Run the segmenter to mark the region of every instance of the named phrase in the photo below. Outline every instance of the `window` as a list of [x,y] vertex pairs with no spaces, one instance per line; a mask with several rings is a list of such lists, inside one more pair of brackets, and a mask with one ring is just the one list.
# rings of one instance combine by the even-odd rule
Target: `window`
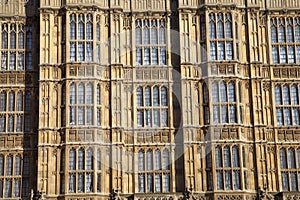
[[[233,35],[233,26],[232,17],[230,13],[210,13],[209,16],[209,28],[210,36],[209,34],[210,42],[210,58],[212,61],[217,60],[233,60],[234,58],[234,47],[233,49],[234,44],[234,42],[238,48],[238,37],[234,38]],[[235,57],[238,59],[238,54],[237,52]],[[236,26],[236,30],[238,28],[236,23],[235,22]],[[238,51],[238,49],[235,50]]]
[[239,148],[238,146],[227,146],[229,145],[221,147],[222,146],[217,146],[215,149],[216,171],[216,175],[217,189],[220,190],[240,190],[241,188],[242,181],[241,180],[241,175],[242,171],[240,167],[240,163]]
[[296,175],[300,173],[299,168],[300,170],[300,151],[299,147],[298,149],[292,147],[290,148],[281,148],[280,151],[280,162],[281,172],[282,190],[285,191],[296,191],[300,190],[298,189],[300,182]]
[[[93,62],[94,60],[93,53],[94,55],[94,48],[93,44],[94,34],[93,28],[94,24],[93,15],[91,14],[74,14],[76,13],[69,15],[70,21],[70,25],[69,29],[70,33],[70,61],[73,62]],[[99,39],[100,29],[99,16],[97,16],[96,35],[97,33],[97,59],[96,59],[99,64],[100,61],[100,37]]]
[[[66,178],[69,182],[68,192],[71,193],[94,192],[93,186],[96,184],[97,192],[101,192],[101,153],[100,149],[96,149],[89,147],[87,149],[83,148],[76,149],[74,148],[70,149],[69,154],[69,170]],[[94,158],[97,162],[97,167],[98,168],[94,169]],[[94,174],[96,174],[97,178],[94,183]],[[94,155],[97,155],[96,159]]]
[[[21,171],[22,159],[21,155],[15,155],[11,154],[7,155],[0,154],[0,197],[10,198],[15,197],[19,198],[21,195],[21,181],[23,177],[23,180],[26,179],[26,175],[24,172],[21,178]],[[27,194],[23,196],[27,196],[29,194]]]
[[300,110],[298,91],[298,85],[294,84],[286,84],[282,85],[280,84],[276,84],[274,89],[276,112],[277,126],[282,126],[299,125],[299,108]]
[[[29,55],[30,53],[31,55],[32,37],[32,30],[31,26],[27,25],[26,28],[27,32],[25,29],[25,25],[21,24],[18,25],[14,24],[10,24],[4,23],[1,28],[2,42],[0,50],[0,54],[1,66],[0,70],[12,70],[10,71],[19,70],[24,70],[25,62],[32,60],[32,56],[28,56],[26,61],[24,57],[25,53]],[[25,48],[24,41],[25,33],[26,32],[26,39],[27,45],[25,50]],[[33,66],[31,66],[27,69],[31,70]]]
[[167,88],[163,86],[162,87],[156,86],[152,87],[148,86],[144,87],[139,87],[136,89],[137,117],[137,126],[140,127],[164,127],[168,126],[168,105]]
[[23,92],[21,91],[3,91],[1,92],[0,93],[0,131],[5,132],[22,132],[24,123],[23,122],[24,109],[23,106]]
[[145,66],[150,65],[166,65],[166,26],[164,20],[151,19],[147,19],[143,20],[139,19],[135,21],[136,49],[136,65],[140,66],[143,65]]
[[300,17],[282,17],[278,18],[270,18],[271,33],[272,55],[272,61],[274,64],[299,63],[300,61]]
[[70,125],[93,125],[94,123],[94,109],[97,109],[97,125],[100,125],[100,105],[97,103],[100,103],[100,87],[97,86],[97,99],[94,98],[94,85],[91,83],[85,83],[79,82],[81,83],[71,83],[70,86],[70,96],[69,103],[70,101],[69,114],[69,121]]
[[161,150],[157,149],[155,150],[149,149],[145,151],[141,149],[138,153],[138,191],[141,193],[151,193],[156,192],[154,193],[169,192],[170,190],[170,173],[169,166],[170,160],[169,150],[167,149]]
[[[236,94],[241,91],[236,91],[236,82],[232,81],[228,82],[222,81],[214,81],[211,86],[212,90],[212,94],[213,118],[213,123],[217,124],[224,123],[237,123],[238,121],[238,114],[242,115],[242,113],[238,111],[237,107],[240,100],[239,95]],[[204,109],[207,109],[207,99],[204,103]],[[205,94],[207,97],[207,92],[205,88],[204,89]]]

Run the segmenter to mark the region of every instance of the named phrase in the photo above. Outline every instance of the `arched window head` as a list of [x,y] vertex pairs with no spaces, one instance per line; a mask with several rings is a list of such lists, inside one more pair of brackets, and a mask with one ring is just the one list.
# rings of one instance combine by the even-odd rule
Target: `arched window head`
[[160,150],[156,150],[155,153],[155,160],[154,158],[155,166],[155,170],[157,170],[161,169],[161,154]]
[[11,24],[10,31],[10,48],[12,49],[16,49],[16,29],[14,24]]
[[151,89],[149,86],[145,88],[145,92],[144,96],[145,100],[145,106],[151,106]]
[[230,152],[230,148],[229,146],[225,146],[223,150],[224,163],[224,167],[230,167],[231,165],[231,159]]
[[86,39],[88,40],[92,40],[93,38],[93,18],[92,14],[88,14],[87,17],[86,32]]
[[226,38],[232,38],[232,23],[231,14],[226,14]]
[[155,86],[153,89],[153,105],[155,106],[159,106],[159,90],[158,86]]
[[137,106],[143,106],[143,91],[142,87],[138,87],[136,91],[137,99]]
[[208,104],[209,98],[209,94],[208,89],[206,84],[204,83],[202,87],[203,93],[203,102],[204,104]]
[[86,153],[86,157],[85,161],[86,165],[86,170],[92,170],[93,168],[93,152],[92,148],[89,148]]
[[295,155],[293,147],[292,149],[291,147],[288,151],[288,168],[293,169],[295,169],[296,168]]
[[167,89],[164,85],[162,88],[161,86],[161,106],[167,106],[168,105],[167,100],[168,102],[167,93]]
[[76,168],[76,153],[75,149],[71,149],[69,152],[69,170],[75,170]]
[[226,85],[225,81],[221,81],[220,86],[220,101],[223,102],[227,102],[227,92]]
[[101,170],[101,150],[99,149],[97,149],[97,170]]
[[232,166],[234,167],[238,167],[240,166],[239,161],[239,148],[237,146],[233,146],[232,151]]
[[231,102],[235,102],[236,101],[235,98],[235,86],[233,82],[229,82],[228,87],[228,101]]
[[280,151],[280,165],[282,169],[287,169],[287,159],[285,149],[281,148]]
[[23,109],[23,94],[20,90],[17,94],[17,109],[15,110],[19,111],[22,111]]
[[81,147],[78,151],[78,169],[80,170],[84,170],[84,161],[85,155],[83,147],[82,149]]
[[223,166],[222,159],[222,151],[221,147],[218,146],[217,148],[216,146],[215,153],[216,167],[222,167]]
[[0,155],[0,176],[3,176],[4,174],[4,156],[2,155]]
[[221,13],[219,14],[218,15],[218,21],[217,25],[218,27],[218,39],[224,38],[224,25],[223,14]]
[[70,14],[70,39],[72,40],[76,40],[76,31],[77,33],[76,29],[76,25],[77,21],[76,14],[72,14],[71,16]]
[[219,102],[219,90],[218,83],[217,82],[213,82],[212,85],[212,101],[215,102]]
[[276,85],[275,88],[275,102],[277,105],[281,105],[282,103],[281,89],[279,85]]
[[85,38],[85,30],[84,26],[85,20],[85,16],[82,14],[81,13],[78,17],[78,38],[76,39],[80,40],[84,40]]
[[148,150],[146,156],[147,156],[146,160],[147,158],[147,170],[152,170],[153,168],[153,158],[152,160],[153,153],[152,155],[152,150]]
[[70,104],[76,104],[76,87],[75,83],[72,83],[70,86]]
[[78,104],[84,104],[85,91],[84,84],[82,83],[80,83],[78,87]]
[[141,149],[138,153],[138,169],[140,170],[144,170],[145,169],[144,164],[145,162],[144,157],[144,153]]
[[90,82],[87,86],[86,99],[86,103],[89,104],[93,104],[93,86]]
[[164,149],[163,154],[163,162],[162,169],[165,170],[169,169],[170,160],[169,155],[169,150],[168,149]]
[[9,97],[8,110],[10,111],[14,111],[15,109],[15,104],[14,106],[15,100],[15,95],[13,91],[9,92]]
[[7,24],[3,24],[2,27],[2,49],[7,49],[8,47],[8,26]]
[[215,20],[215,16],[214,14],[210,14],[209,17],[210,22],[209,23],[209,27],[210,37],[211,39],[215,39],[216,37],[216,27]]

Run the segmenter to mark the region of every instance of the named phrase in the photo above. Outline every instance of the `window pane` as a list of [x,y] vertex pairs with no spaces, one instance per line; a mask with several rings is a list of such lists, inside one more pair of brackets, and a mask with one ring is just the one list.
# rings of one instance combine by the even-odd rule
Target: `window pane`
[[[136,27],[136,44],[142,44],[142,32],[140,28],[138,27]],[[139,25],[139,21],[138,23],[137,21],[136,26]]]
[[299,125],[299,110],[297,108],[293,108],[293,125]]
[[223,166],[222,161],[222,155],[221,151],[222,151],[220,147],[216,147],[215,151],[215,155],[216,167],[222,167]]
[[276,105],[281,105],[282,103],[281,90],[280,86],[276,85],[275,88],[275,99]]
[[0,176],[3,176],[4,174],[4,156],[2,155],[0,155]]
[[8,62],[10,62],[9,66],[9,70],[15,70],[16,68],[15,69],[16,63],[16,53],[11,53],[10,56],[10,61]]
[[150,173],[147,177],[147,192],[153,192],[153,175],[151,174]]
[[89,173],[86,175],[86,192],[93,192],[93,174]]
[[85,48],[84,45],[85,47],[84,43],[80,42],[78,44],[78,61],[84,61],[85,55]]
[[162,192],[169,192],[170,190],[170,175],[168,174],[163,174],[163,185],[164,191]]
[[93,150],[92,149],[88,149],[87,151],[86,158],[86,170],[92,170],[93,168]]
[[291,103],[294,104],[299,104],[298,95],[298,90],[296,85],[292,85],[291,88]]
[[157,29],[157,25],[156,21],[153,20],[151,23],[151,27],[152,25],[151,30],[151,43],[154,44],[158,44],[158,36]]
[[284,46],[280,46],[280,63],[286,63],[287,62],[286,59],[287,58],[286,53],[286,47]]
[[209,30],[210,34],[210,38],[212,39],[216,38],[216,27],[215,23],[214,19],[215,21],[215,17],[212,13],[210,16]]
[[151,88],[150,87],[146,87],[145,90],[145,95],[144,93],[145,97],[144,95],[145,102],[145,106],[151,106]]
[[166,49],[165,48],[161,48],[160,51],[160,65],[166,65]]
[[87,43],[86,46],[86,61],[91,61],[89,62],[93,61],[93,44],[91,43]]
[[138,156],[138,170],[143,171],[145,169],[144,166],[144,152],[143,151],[139,151]]
[[286,85],[284,85],[283,88],[283,100],[284,98],[283,104],[288,105],[290,104],[290,98],[289,87]]
[[88,22],[86,26],[86,39],[88,40],[92,40],[93,38],[93,26],[91,22]]
[[15,101],[15,97],[14,92],[10,92],[9,95],[8,110],[10,111],[14,111],[15,106],[14,105]]
[[218,60],[224,60],[225,58],[225,46],[224,42],[219,42],[218,45]]
[[76,178],[75,174],[70,174],[69,177],[69,192],[73,193],[74,191],[75,193],[76,183]]
[[[280,25],[278,29],[278,34],[279,42],[285,42],[285,29],[283,25]],[[282,21],[281,21],[281,22],[285,23]]]
[[295,63],[295,54],[294,47],[290,46],[288,46],[288,63]]
[[20,197],[20,180],[18,179],[17,178],[14,182],[14,197]]
[[78,192],[84,192],[84,174],[78,174]]
[[232,42],[226,42],[226,60],[232,60],[233,58],[233,46]]
[[230,105],[230,123],[236,123],[237,122],[236,111],[236,105]]
[[147,151],[147,170],[152,170],[153,169],[152,164],[153,164],[152,157],[152,151],[148,150],[150,151]]
[[101,192],[101,174],[97,174],[97,192]]
[[83,149],[79,149],[78,152],[78,168],[79,170],[83,170],[84,168],[84,150]]
[[218,29],[218,38],[221,39],[219,38],[224,38],[224,30],[223,17],[221,13],[218,17],[218,25],[217,23]]
[[0,198],[4,197],[3,196],[3,180],[0,179]]
[[217,171],[217,175],[216,173],[217,177],[217,189],[219,190],[223,190],[224,188],[223,173],[222,171]]
[[144,63],[143,64],[145,65],[149,65],[150,63],[150,48],[145,48],[144,51],[144,60],[143,58]]
[[291,121],[291,109],[289,108],[284,108],[284,124],[287,125],[291,125],[292,124]]
[[159,109],[155,109],[153,110],[154,116],[153,115],[154,121],[154,126],[158,127],[159,125],[160,127],[160,113]]
[[277,42],[277,28],[274,26],[272,26],[271,29],[271,39],[273,43]]
[[138,176],[138,191],[141,192],[145,192],[145,176],[141,174]]
[[76,61],[76,43],[72,42],[70,44],[70,61]]
[[98,148],[97,153],[97,170],[101,170],[101,152]]
[[75,150],[73,149],[71,149],[69,153],[69,170],[75,170],[76,164],[76,157]]
[[234,171],[234,189],[236,190],[241,189],[240,178],[240,171]]
[[233,167],[239,167],[239,156],[238,147],[234,146],[232,149],[232,163]]
[[296,168],[295,157],[294,151],[291,147],[288,151],[288,167],[289,169],[293,169]]
[[221,108],[222,109],[221,112],[222,119],[222,123],[228,123],[228,109],[227,105],[222,105]]
[[142,49],[141,48],[137,48],[136,51],[136,65],[142,65]]
[[223,80],[220,84],[220,101],[223,102],[227,102],[227,92],[226,85],[224,81]]
[[162,169],[165,170],[169,169],[169,152],[166,148],[163,152],[163,162]]
[[160,170],[161,168],[161,154],[160,150],[156,150],[155,153],[155,161],[154,159],[155,163],[155,170]]
[[168,105],[167,100],[167,88],[166,87],[162,87],[161,90],[161,106],[167,106]]
[[18,56],[18,70],[23,70],[24,68],[24,53],[19,53]]
[[137,113],[137,124],[139,127],[143,127],[144,125],[143,110],[138,110]]
[[14,171],[14,175],[17,176],[21,175],[21,157],[20,156],[16,156],[15,159]]
[[216,42],[210,42],[210,59],[212,60],[216,60],[217,59],[216,52]]
[[158,49],[156,48],[152,48],[152,63],[151,61],[152,65],[157,65],[158,63]]
[[7,179],[6,182],[5,186],[5,190],[4,197],[7,198],[12,197],[12,180],[11,179]]
[[165,109],[164,108],[161,112],[161,124],[162,122],[161,126],[165,127],[168,126],[168,111]]
[[14,115],[9,115],[8,118],[8,132],[14,132]]
[[160,193],[162,189],[162,187],[161,182],[162,184],[161,176],[162,175],[158,174],[156,175],[155,176],[155,192],[156,192]]
[[291,187],[291,191],[298,191],[297,176],[298,175],[294,172],[295,173],[290,173],[290,179]]
[[223,152],[224,156],[223,154],[224,160],[224,167],[230,167],[231,165],[230,150],[231,149],[227,146],[226,146],[223,151],[225,152]]
[[281,173],[282,177],[282,190],[287,191],[289,190],[288,175],[286,172],[283,172]]
[[286,169],[287,167],[287,163],[286,154],[284,149],[280,149],[280,165],[282,169]]
[[279,60],[278,55],[278,47],[276,46],[272,46],[272,59],[274,64],[277,64],[278,62],[278,58]]
[[231,171],[227,171],[226,169],[225,174],[225,186],[227,187],[224,187],[228,190],[232,190],[232,176]]
[[213,109],[213,119],[214,123],[219,123],[220,121],[220,115],[219,106],[215,106],[214,104]]
[[1,70],[7,70],[8,63],[8,59],[7,54],[6,52],[2,52],[1,57]]
[[76,24],[73,22],[71,22],[70,25],[70,38],[71,40],[75,40],[76,38]]

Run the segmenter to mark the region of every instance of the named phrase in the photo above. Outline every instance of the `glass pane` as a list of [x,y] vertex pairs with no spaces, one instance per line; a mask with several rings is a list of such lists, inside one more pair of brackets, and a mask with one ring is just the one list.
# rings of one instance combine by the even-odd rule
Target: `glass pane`
[[152,151],[147,151],[147,170],[152,170],[153,169],[152,164],[153,166],[152,155]]
[[144,152],[143,151],[139,151],[138,156],[138,170],[143,171],[145,169],[144,166]]

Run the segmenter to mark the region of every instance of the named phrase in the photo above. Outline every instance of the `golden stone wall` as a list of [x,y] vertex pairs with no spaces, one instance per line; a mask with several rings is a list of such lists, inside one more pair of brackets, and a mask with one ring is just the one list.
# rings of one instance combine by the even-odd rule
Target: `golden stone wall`
[[[0,155],[4,156],[3,172],[7,170],[7,157],[12,156],[14,161],[19,154],[22,158],[22,166],[27,166],[23,158],[29,155],[30,173],[13,174],[1,173],[1,156],[0,161],[0,198],[31,199],[36,191],[41,191],[41,199],[140,199],[183,199],[187,198],[212,200],[245,199],[300,199],[300,180],[292,180],[294,174],[300,178],[299,125],[295,122],[296,114],[290,114],[291,123],[285,120],[280,126],[278,110],[298,110],[300,103],[279,104],[275,95],[278,86],[282,92],[287,84],[292,95],[292,86],[297,85],[296,91],[300,90],[299,81],[300,41],[273,42],[271,19],[294,19],[293,27],[300,23],[299,14],[300,2],[293,0],[267,1],[261,0],[180,0],[176,1],[158,0],[0,0],[0,34],[6,33],[2,27],[13,24],[32,25],[32,49],[13,49],[3,46],[4,37],[0,37],[0,54],[2,67],[5,55],[17,51],[32,52],[32,68],[16,69],[0,69],[0,92],[22,92],[24,96],[24,108],[15,112],[9,109],[9,97],[5,96],[7,108],[0,110],[0,117],[5,115],[5,128],[0,134]],[[294,63],[274,63],[276,54],[281,59],[282,53],[272,54],[275,45],[279,47],[294,48]],[[8,117],[15,113],[16,117],[22,115],[24,129],[10,131]],[[13,184],[10,194],[6,192],[8,180],[22,180],[20,196]],[[295,167],[292,166],[290,156],[285,168],[282,159],[294,154]],[[28,91],[31,95],[29,111],[25,95]],[[149,29],[149,43],[143,34]],[[282,183],[287,173],[288,184]],[[212,31],[211,22],[215,24],[216,31]],[[292,36],[297,37],[296,27]],[[19,121],[15,120],[13,125],[18,126]],[[284,120],[288,114],[282,113]],[[225,32],[220,36],[221,29]]]

